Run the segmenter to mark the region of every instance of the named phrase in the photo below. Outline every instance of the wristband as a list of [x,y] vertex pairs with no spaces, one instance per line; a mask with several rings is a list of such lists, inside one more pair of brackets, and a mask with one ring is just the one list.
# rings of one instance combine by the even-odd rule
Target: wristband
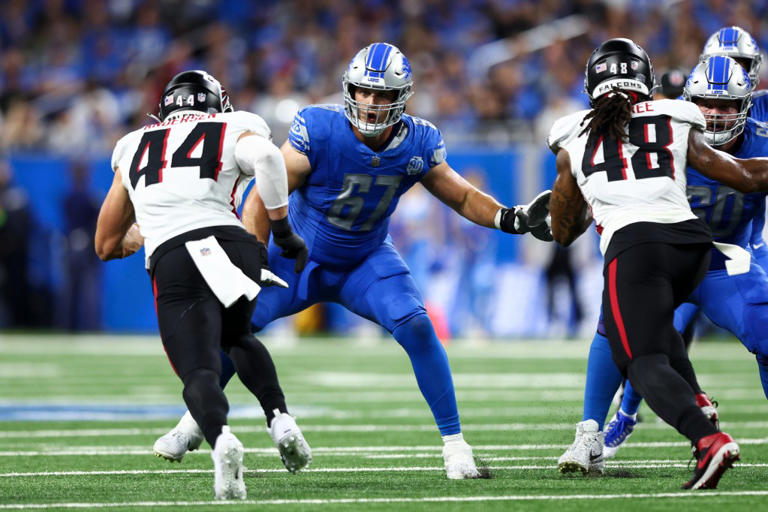
[[287,216],[281,219],[275,220],[270,219],[270,227],[272,232],[276,238],[285,238],[291,235],[293,231],[288,220]]

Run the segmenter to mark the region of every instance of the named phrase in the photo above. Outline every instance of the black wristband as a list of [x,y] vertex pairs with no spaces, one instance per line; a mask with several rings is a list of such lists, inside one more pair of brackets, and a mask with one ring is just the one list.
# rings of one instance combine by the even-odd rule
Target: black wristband
[[272,232],[276,238],[285,238],[290,236],[293,232],[286,215],[283,219],[275,220],[270,219],[270,228]]
[[501,213],[500,219],[499,226],[502,231],[506,233],[519,234],[519,233],[515,228],[515,219],[516,217],[514,208],[502,208]]

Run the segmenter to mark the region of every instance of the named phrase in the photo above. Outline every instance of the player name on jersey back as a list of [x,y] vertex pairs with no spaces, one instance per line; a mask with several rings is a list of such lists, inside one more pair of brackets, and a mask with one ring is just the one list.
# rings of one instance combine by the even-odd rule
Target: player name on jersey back
[[160,123],[149,125],[129,133],[118,142],[112,156],[112,168],[121,170],[123,184],[127,190],[134,207],[137,222],[144,238],[147,259],[158,245],[170,238],[195,229],[212,226],[242,226],[236,212],[238,201],[251,177],[238,167],[234,153],[235,145],[242,134],[248,132],[270,138],[270,132],[265,122],[257,115],[243,111],[211,114],[186,111],[174,113]]
[[703,115],[695,104],[677,100],[658,100],[638,103],[633,106],[631,119],[624,140],[617,140],[603,133],[583,132],[590,119],[585,119],[590,110],[581,111],[556,120],[548,138],[549,147],[556,153],[564,148],[570,156],[571,170],[585,199],[590,206],[601,238],[600,249],[605,253],[613,233],[625,226],[637,222],[675,223],[695,218],[686,200],[686,158],[689,132],[692,127],[703,130],[705,126]]

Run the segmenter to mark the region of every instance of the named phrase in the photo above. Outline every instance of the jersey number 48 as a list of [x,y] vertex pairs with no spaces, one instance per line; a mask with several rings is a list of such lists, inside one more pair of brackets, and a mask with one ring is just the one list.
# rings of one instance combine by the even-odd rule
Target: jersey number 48
[[668,176],[674,178],[674,159],[669,147],[672,142],[672,133],[670,117],[665,115],[633,118],[629,124],[628,141],[620,141],[599,132],[590,132],[582,161],[582,169],[585,176],[589,176],[597,172],[606,172],[608,182],[628,179],[628,162],[625,156],[632,147],[636,148],[630,160],[635,179],[641,179]]

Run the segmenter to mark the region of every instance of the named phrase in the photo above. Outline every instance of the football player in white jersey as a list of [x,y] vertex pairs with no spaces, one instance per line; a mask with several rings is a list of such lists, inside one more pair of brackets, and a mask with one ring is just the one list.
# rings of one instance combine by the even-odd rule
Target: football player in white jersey
[[[253,362],[263,357],[266,349],[250,334],[250,321],[260,286],[285,284],[268,270],[266,247],[243,227],[259,222],[255,210],[244,209],[243,222],[236,216],[236,197],[244,188],[244,183],[255,176],[259,193],[265,204],[276,243],[301,267],[308,254],[303,240],[294,234],[286,220],[288,199],[285,163],[279,150],[271,141],[270,129],[258,115],[233,110],[219,82],[204,71],[185,71],[174,77],[164,89],[156,122],[128,134],[117,143],[111,160],[115,178],[101,208],[95,238],[96,252],[102,260],[124,257],[136,252],[143,240],[153,288],[161,338],[171,365],[184,384],[183,399],[213,451],[215,499],[245,499],[246,491],[243,475],[243,446],[227,426],[228,403],[219,382],[221,372],[220,347],[228,351],[241,380],[254,394],[263,390],[265,376],[256,371]],[[282,405],[274,416],[288,416],[281,393]]]
[[[552,129],[547,143],[557,156],[557,175],[550,202],[553,237],[563,245],[570,245],[594,220],[601,237],[600,247],[605,259],[603,314],[614,361],[657,414],[693,442],[697,463],[692,478],[682,486],[688,489],[715,488],[724,471],[739,457],[739,447],[729,435],[718,430],[696,403],[693,384],[695,376],[681,338],[673,326],[673,311],[695,288],[708,268],[712,236],[707,226],[692,213],[686,198],[686,164],[744,193],[768,188],[768,159],[741,160],[708,147],[704,138],[705,119],[696,105],[675,100],[650,101],[655,82],[651,62],[644,50],[627,38],[607,40],[594,51],[586,66],[585,88],[592,108],[558,119]],[[603,458],[599,449],[594,458]]]

